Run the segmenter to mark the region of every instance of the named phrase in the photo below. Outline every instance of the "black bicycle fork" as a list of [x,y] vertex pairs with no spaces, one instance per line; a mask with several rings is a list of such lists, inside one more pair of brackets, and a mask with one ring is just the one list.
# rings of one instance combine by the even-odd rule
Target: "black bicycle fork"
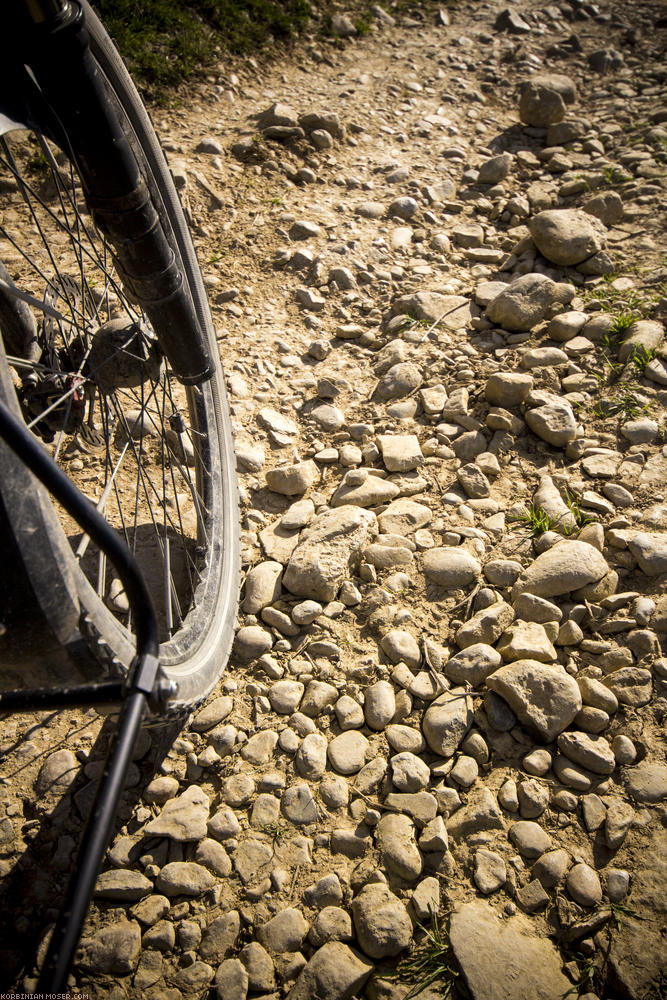
[[162,711],[175,687],[161,675],[158,658],[159,648],[156,618],[145,582],[129,549],[93,506],[76,488],[24,426],[0,399],[0,436],[88,534],[113,563],[124,586],[136,632],[136,654],[127,679],[65,688],[11,691],[0,694],[0,711],[35,711],[77,705],[121,704],[118,724],[98,787],[93,807],[82,838],[77,861],[50,942],[38,982],[38,992],[61,992],[66,989],[68,977],[100,866],[111,836],[117,806],[123,791],[136,740],[148,708]]

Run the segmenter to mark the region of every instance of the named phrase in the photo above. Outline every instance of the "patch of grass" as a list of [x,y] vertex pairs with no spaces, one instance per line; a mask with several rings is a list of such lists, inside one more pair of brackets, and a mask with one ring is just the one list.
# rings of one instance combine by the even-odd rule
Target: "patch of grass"
[[306,28],[311,15],[310,0],[165,0],[96,0],[96,6],[109,31],[131,68],[158,98],[162,89],[175,86],[212,63],[224,51],[238,55],[255,54],[263,47],[277,40],[287,40]]
[[288,829],[276,822],[267,824],[262,828],[264,833],[270,836],[275,843],[279,844],[283,842],[288,832]]
[[593,415],[601,419],[617,416],[622,421],[634,419],[641,413],[648,409],[648,404],[642,402],[627,384],[623,383],[618,386],[617,391],[596,405],[591,411]]
[[576,960],[579,967],[580,977],[578,981],[568,990],[563,995],[563,1000],[574,994],[578,994],[584,990],[588,991],[593,985],[597,970],[593,960],[577,956]]
[[625,184],[632,180],[632,177],[621,169],[614,165],[610,164],[602,167],[602,173],[604,180],[608,186],[613,186]]
[[511,523],[519,523],[525,525],[532,535],[537,536],[541,535],[550,530],[557,530],[560,523],[560,519],[551,517],[543,508],[532,505],[523,512],[514,516],[509,519]]
[[640,313],[632,311],[622,311],[615,316],[613,324],[611,328],[610,333],[617,341],[625,338],[634,323],[641,319]]
[[463,994],[451,946],[438,920],[436,912],[430,908],[430,928],[417,922],[417,926],[424,935],[424,939],[414,947],[410,954],[399,962],[395,975],[390,978],[412,985],[402,1000],[412,1000],[430,985],[437,982],[441,991],[439,995],[443,1000],[451,995],[454,989],[454,996],[468,996],[467,991]]
[[610,903],[609,906],[614,924],[617,931],[621,930],[623,917],[629,916],[641,920],[642,918],[640,914],[631,908],[621,903]]
[[581,528],[592,523],[596,523],[597,519],[594,517],[583,513],[580,508],[577,501],[565,490],[565,501],[577,524],[577,528]]
[[632,363],[639,373],[643,374],[650,363],[656,356],[656,351],[648,349],[642,345],[636,345],[628,361]]

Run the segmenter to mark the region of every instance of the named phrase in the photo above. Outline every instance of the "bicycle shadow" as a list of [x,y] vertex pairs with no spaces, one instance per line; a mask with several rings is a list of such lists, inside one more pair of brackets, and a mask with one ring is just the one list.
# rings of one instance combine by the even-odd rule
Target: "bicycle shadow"
[[[116,727],[115,721],[108,717],[103,723],[86,761],[64,793],[54,795],[47,792],[34,803],[32,789],[26,788],[25,817],[28,823],[39,822],[28,832],[29,842],[0,883],[0,990],[21,987],[24,977],[35,974],[37,957],[46,933],[57,917],[70,874],[75,871],[78,848],[87,818],[91,811],[98,784],[97,776],[92,778],[84,772],[100,770]],[[155,776],[173,743],[184,727],[182,719],[157,726],[144,726],[137,742],[137,752],[144,749],[144,754],[131,765],[128,777],[131,784],[122,795],[114,824],[111,842],[125,826],[129,832],[142,824],[132,819],[135,807],[141,800],[146,785]],[[65,741],[48,747],[48,754],[66,746]],[[33,810],[34,817],[27,816]]]

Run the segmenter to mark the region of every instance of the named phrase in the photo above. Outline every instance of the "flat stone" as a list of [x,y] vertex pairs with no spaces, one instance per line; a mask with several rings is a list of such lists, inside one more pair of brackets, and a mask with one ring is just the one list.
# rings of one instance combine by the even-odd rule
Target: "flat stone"
[[257,880],[266,869],[267,865],[272,861],[273,853],[269,845],[265,842],[251,838],[240,843],[234,854],[234,867],[244,884],[252,883]]
[[218,1000],[245,1000],[248,989],[248,974],[240,960],[235,957],[222,961],[218,968],[215,977],[216,993]]
[[518,904],[525,913],[535,913],[545,909],[549,903],[549,897],[542,886],[539,880],[535,879],[517,889],[516,896]]
[[560,955],[550,940],[536,934],[532,922],[520,913],[502,921],[487,902],[481,900],[464,904],[452,914],[449,933],[450,942],[468,988],[475,1000],[527,1000],[561,1000],[572,984],[561,971],[562,963]]
[[97,931],[92,937],[84,938],[80,941],[77,963],[85,970],[97,975],[114,976],[127,976],[136,969],[141,952],[141,926],[135,921],[121,920]]
[[417,468],[423,463],[424,459],[417,435],[379,435],[378,442],[382,455],[383,463],[389,472],[404,472]]
[[209,799],[205,792],[196,785],[191,785],[179,796],[167,802],[158,817],[147,824],[145,828],[145,834],[162,837],[166,837],[179,842],[197,841],[206,837],[209,812]]
[[484,849],[478,849],[475,854],[475,863],[474,880],[477,887],[483,894],[488,895],[500,889],[507,882],[507,874],[505,862],[500,855],[492,851]]
[[467,297],[456,295],[446,295],[436,292],[423,291],[402,296],[395,300],[391,307],[393,315],[406,314],[416,319],[431,323],[439,322],[439,326],[451,330],[459,330],[468,327],[472,319],[474,307]]
[[378,517],[378,524],[381,532],[387,534],[407,535],[429,524],[432,518],[432,510],[423,504],[404,498],[392,501]]
[[204,931],[198,951],[201,958],[207,962],[219,962],[229,957],[236,946],[240,930],[240,916],[238,910],[232,910],[211,920]]
[[301,783],[288,788],[283,794],[281,802],[281,809],[286,818],[292,822],[301,825],[306,825],[317,822],[319,818],[319,811],[311,790],[308,785]]
[[629,666],[615,670],[604,678],[603,683],[613,692],[619,703],[629,705],[633,707],[642,707],[650,702],[652,694],[652,675],[649,670],[639,667]]
[[335,508],[350,505],[363,508],[373,507],[394,500],[401,492],[398,486],[394,483],[374,475],[364,474],[364,478],[359,481],[350,482],[350,477],[346,476],[343,482],[334,493],[331,500],[331,506]]
[[667,799],[667,765],[661,762],[645,760],[635,766],[626,770],[624,776],[625,785],[632,798],[641,803],[656,803]]
[[498,669],[486,679],[486,686],[505,700],[521,722],[535,733],[545,742],[550,742],[570,724],[582,705],[581,694],[575,680],[558,664],[548,665],[532,660],[519,660]]
[[139,872],[126,869],[115,869],[102,873],[98,876],[95,886],[95,897],[115,900],[123,902],[136,902],[151,893],[153,888],[152,882]]

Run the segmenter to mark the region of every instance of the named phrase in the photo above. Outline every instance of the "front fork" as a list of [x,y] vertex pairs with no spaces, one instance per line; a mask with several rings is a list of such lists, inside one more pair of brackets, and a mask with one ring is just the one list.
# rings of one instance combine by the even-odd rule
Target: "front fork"
[[91,51],[85,8],[78,0],[23,0],[31,23],[24,39],[25,51],[21,61],[29,66],[29,73],[39,89],[39,98],[64,149],[77,165],[95,224],[113,247],[116,265],[124,283],[143,308],[159,338],[160,345],[178,379],[187,384],[199,384],[214,375],[215,365],[207,334],[201,328],[180,261],[166,235],[154,197],[155,192],[148,187],[129,138],[124,131],[106,81]]

